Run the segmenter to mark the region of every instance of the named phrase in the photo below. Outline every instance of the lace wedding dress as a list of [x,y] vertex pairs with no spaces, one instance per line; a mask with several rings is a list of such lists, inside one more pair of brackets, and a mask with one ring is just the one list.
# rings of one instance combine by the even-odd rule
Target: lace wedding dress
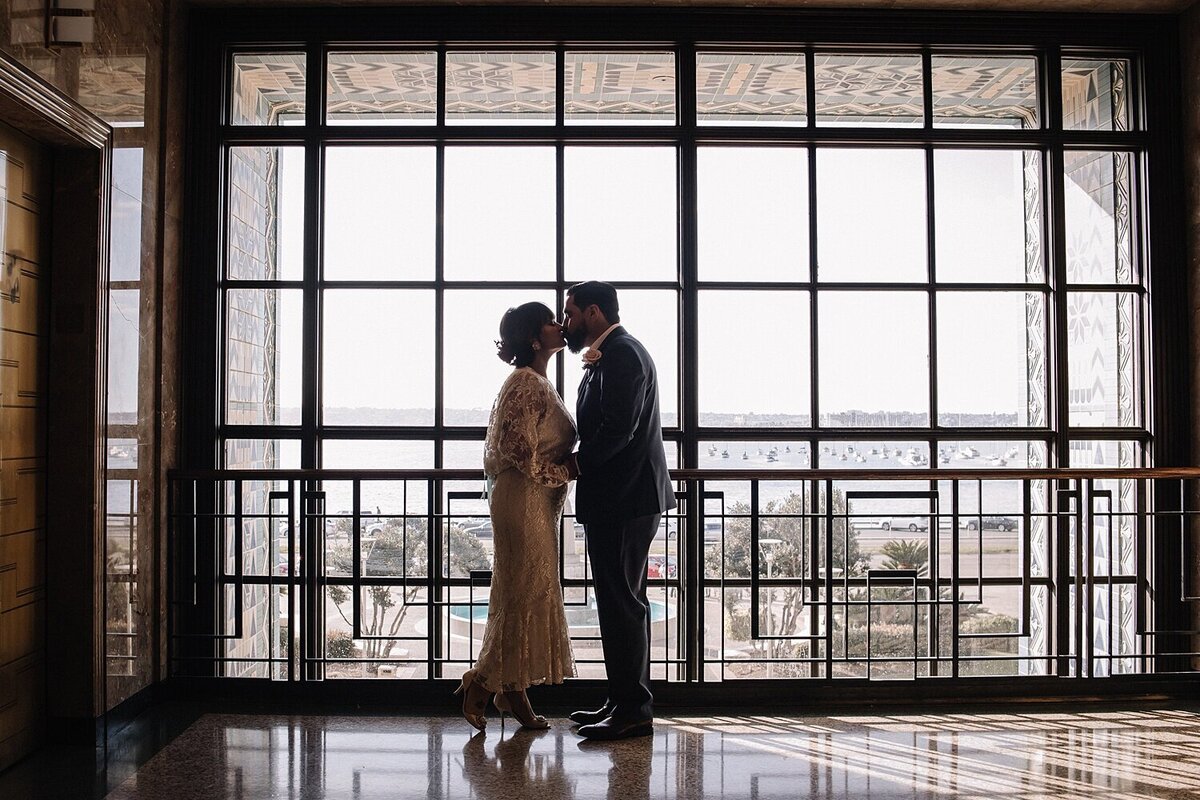
[[476,665],[478,679],[488,691],[517,691],[532,685],[556,684],[576,674],[567,628],[559,578],[559,521],[567,492],[568,472],[558,461],[573,448],[577,433],[573,422],[552,384],[530,368],[517,368],[506,378],[491,412],[484,452],[484,468],[489,480],[494,549],[493,579],[484,639]]

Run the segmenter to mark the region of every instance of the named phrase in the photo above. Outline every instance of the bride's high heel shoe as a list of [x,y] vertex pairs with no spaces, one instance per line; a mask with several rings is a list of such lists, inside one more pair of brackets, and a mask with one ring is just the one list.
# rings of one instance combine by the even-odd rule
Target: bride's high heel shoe
[[462,716],[477,730],[483,731],[486,726],[486,717],[484,713],[491,694],[482,684],[476,681],[477,670],[471,669],[464,673],[459,687],[454,692],[455,696],[462,694]]
[[497,693],[493,699],[496,708],[501,712],[502,722],[505,713],[511,713],[521,724],[523,728],[533,730],[543,730],[548,729],[550,725],[546,718],[534,712],[524,690],[520,691]]

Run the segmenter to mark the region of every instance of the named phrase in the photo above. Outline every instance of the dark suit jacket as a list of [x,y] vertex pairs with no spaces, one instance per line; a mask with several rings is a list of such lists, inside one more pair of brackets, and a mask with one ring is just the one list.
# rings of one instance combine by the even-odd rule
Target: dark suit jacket
[[645,347],[621,326],[611,332],[600,346],[601,359],[588,369],[579,389],[576,419],[580,440],[577,458],[580,471],[576,489],[576,516],[581,523],[622,521],[665,511],[676,506],[662,441],[656,368]]

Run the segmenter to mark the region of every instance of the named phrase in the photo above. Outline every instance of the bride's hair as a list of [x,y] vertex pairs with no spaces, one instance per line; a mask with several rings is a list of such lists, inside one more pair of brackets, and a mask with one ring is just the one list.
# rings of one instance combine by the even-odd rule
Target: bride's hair
[[509,308],[502,317],[499,328],[500,339],[496,341],[497,355],[502,361],[517,367],[524,367],[533,362],[535,354],[532,343],[540,337],[542,326],[554,320],[554,314],[548,307],[539,302],[529,302],[514,308]]

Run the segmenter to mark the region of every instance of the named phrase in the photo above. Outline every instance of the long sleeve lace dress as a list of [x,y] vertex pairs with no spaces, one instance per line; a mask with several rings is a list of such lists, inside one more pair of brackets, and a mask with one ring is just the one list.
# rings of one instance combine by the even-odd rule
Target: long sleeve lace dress
[[493,528],[494,562],[487,624],[477,664],[477,679],[491,692],[519,690],[532,685],[560,683],[576,674],[567,628],[558,571],[559,522],[567,492],[568,475],[566,467],[558,462],[573,448],[577,433],[573,422],[552,384],[529,368],[516,368],[505,381],[492,410],[485,443],[484,468],[491,484],[490,507]]

